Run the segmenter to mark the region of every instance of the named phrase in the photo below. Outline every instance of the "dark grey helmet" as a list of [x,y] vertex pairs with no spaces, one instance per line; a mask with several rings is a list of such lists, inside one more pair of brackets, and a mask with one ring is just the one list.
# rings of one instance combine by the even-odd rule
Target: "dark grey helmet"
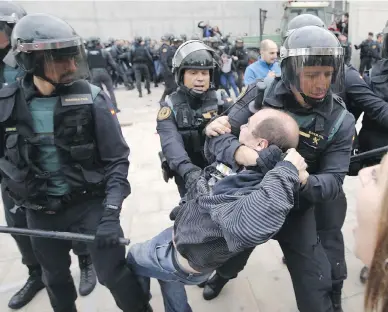
[[[335,35],[330,31],[321,27],[315,26],[305,26],[294,30],[286,40],[280,50],[281,66],[281,75],[285,86],[291,89],[293,88],[300,92],[306,102],[312,105],[320,104],[329,93],[330,87],[333,92],[342,92],[344,81],[344,50]],[[301,82],[304,78],[304,81],[318,79],[320,86],[316,88],[315,94],[306,95]],[[324,86],[321,81],[325,81]]]
[[214,50],[209,47],[199,40],[189,40],[184,43],[179,47],[175,53],[172,61],[173,71],[177,85],[183,85],[183,78],[184,70],[189,69],[206,69],[210,70],[211,78],[211,82],[213,82],[214,75],[213,74],[215,67],[219,65],[214,58],[216,54]]
[[[17,4],[13,2],[7,1],[1,1],[0,4],[0,49],[5,53],[9,50],[10,44],[10,39],[13,27],[21,18],[27,15],[26,11],[22,7]],[[3,53],[0,51],[1,57],[3,57]]]
[[317,16],[312,14],[302,14],[295,17],[288,23],[287,28],[284,39],[290,35],[294,30],[305,26],[316,26],[324,28],[326,28],[326,26],[324,22]]
[[[85,50],[83,46],[83,40],[68,23],[57,17],[47,14],[40,13],[38,14],[31,14],[24,17],[16,24],[13,30],[11,38],[11,44],[13,53],[18,64],[24,71],[31,73],[44,79],[55,85],[66,83],[70,83],[78,79],[87,77],[89,73],[85,55]],[[53,71],[57,71],[56,76],[60,75],[56,81],[46,76],[45,67]],[[61,62],[63,70],[65,62],[68,62],[69,71],[59,73],[58,66]]]

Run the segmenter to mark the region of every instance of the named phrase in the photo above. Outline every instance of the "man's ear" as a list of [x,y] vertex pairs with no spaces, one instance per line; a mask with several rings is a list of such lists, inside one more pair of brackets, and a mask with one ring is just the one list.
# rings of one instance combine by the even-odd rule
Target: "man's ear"
[[265,139],[261,139],[261,140],[258,144],[256,150],[258,150],[259,151],[264,149],[268,147],[269,146],[269,142]]

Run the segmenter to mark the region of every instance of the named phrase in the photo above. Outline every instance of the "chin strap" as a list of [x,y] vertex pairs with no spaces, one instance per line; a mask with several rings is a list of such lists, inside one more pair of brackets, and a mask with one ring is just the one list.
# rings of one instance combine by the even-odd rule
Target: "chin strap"
[[308,96],[301,92],[300,93],[306,104],[307,104],[313,107],[316,107],[320,105],[325,102],[328,96],[328,93],[326,93],[325,97],[324,97],[321,99],[314,99]]

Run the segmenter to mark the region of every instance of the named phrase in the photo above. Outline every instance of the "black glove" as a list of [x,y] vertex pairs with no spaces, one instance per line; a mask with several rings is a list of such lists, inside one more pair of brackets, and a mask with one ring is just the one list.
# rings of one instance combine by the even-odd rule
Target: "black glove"
[[196,183],[200,177],[202,172],[202,169],[196,166],[193,166],[195,167],[184,175],[185,186],[186,190],[190,190]]
[[122,234],[119,217],[120,217],[120,208],[116,206],[106,205],[105,209],[101,218],[96,232],[95,241],[98,248],[111,248],[117,246],[119,243],[119,239]]
[[285,155],[283,153],[281,149],[275,145],[271,145],[266,148],[262,150],[259,152],[259,156],[256,161],[257,165],[263,174],[265,174],[270,170],[274,168],[277,163],[283,159]]

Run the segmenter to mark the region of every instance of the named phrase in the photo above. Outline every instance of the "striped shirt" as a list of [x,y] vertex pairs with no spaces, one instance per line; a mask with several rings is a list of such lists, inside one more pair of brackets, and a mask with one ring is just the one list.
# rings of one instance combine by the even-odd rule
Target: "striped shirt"
[[273,169],[264,174],[258,171],[246,170],[235,175],[228,176],[215,184],[211,195],[206,175],[201,176],[196,186],[197,196],[183,204],[177,215],[174,225],[175,240],[176,248],[183,257],[187,259],[191,267],[200,272],[209,272],[220,266],[230,258],[243,250],[266,242],[278,232],[282,226],[288,213],[294,206],[294,199],[299,187],[298,171],[289,161],[279,161]]

